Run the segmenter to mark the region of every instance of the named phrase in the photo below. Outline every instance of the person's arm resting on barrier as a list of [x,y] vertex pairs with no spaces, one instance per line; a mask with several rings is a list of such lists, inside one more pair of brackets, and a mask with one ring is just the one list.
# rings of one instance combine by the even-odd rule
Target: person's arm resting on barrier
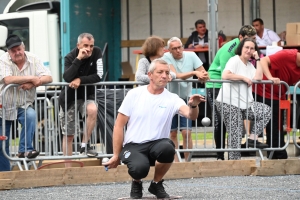
[[208,73],[206,71],[203,66],[201,66],[194,71],[187,72],[181,73],[176,73],[176,78],[184,80],[191,77],[195,75],[196,76],[197,76],[199,80],[203,80],[203,82],[209,79]]
[[274,78],[270,72],[269,68],[271,64],[270,60],[268,56],[261,58],[260,61],[261,67],[264,74],[268,79],[268,80],[272,80],[274,83],[275,84],[280,84],[280,79],[278,78]]
[[11,84],[18,84],[31,83],[36,86],[42,85],[41,84],[41,79],[40,81],[39,77],[35,76],[6,76],[3,80],[6,85]]
[[198,94],[196,94],[191,96],[188,102],[188,105],[184,105],[180,107],[179,112],[179,114],[183,116],[192,120],[196,120],[198,116],[199,112],[198,104],[202,103],[200,102],[205,102],[205,97],[202,96]]
[[39,77],[40,81],[41,81],[41,85],[45,84],[50,83],[53,81],[52,76],[46,75]]

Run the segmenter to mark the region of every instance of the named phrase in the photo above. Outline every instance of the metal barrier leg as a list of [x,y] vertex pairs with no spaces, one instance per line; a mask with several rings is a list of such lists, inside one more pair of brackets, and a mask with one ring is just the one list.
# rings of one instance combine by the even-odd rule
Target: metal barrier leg
[[17,161],[16,163],[20,171],[23,171],[23,168],[20,161]]
[[29,170],[27,162],[24,158],[23,160],[23,163],[25,170]]
[[272,159],[273,155],[275,151],[270,151],[269,157],[267,158]]
[[187,161],[190,162],[192,157],[194,153],[195,152],[190,152],[188,157]]
[[43,160],[39,160],[38,167],[38,168],[42,166],[42,164]]
[[37,170],[37,167],[35,161],[31,161],[31,163],[35,170]]
[[180,157],[180,152],[176,150],[176,156],[178,157],[178,161],[181,162],[182,162],[181,155]]
[[264,160],[264,157],[262,152],[259,148],[259,152],[258,150],[261,160]]

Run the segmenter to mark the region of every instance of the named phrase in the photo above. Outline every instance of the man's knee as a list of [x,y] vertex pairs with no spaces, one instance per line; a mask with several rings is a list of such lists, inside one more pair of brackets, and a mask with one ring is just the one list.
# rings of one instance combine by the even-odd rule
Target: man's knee
[[74,136],[75,135],[64,135],[63,142],[65,142],[69,143],[73,142]]
[[166,142],[162,145],[161,146],[160,153],[157,159],[158,162],[163,163],[172,163],[174,159],[175,151],[174,144],[173,144],[169,142]]
[[139,163],[137,162],[133,165],[127,165],[128,169],[128,172],[131,177],[136,180],[139,180],[145,178],[147,176],[150,169],[150,165],[145,164],[143,163]]
[[87,108],[87,115],[90,117],[96,117],[97,116],[97,112],[98,110],[96,104],[92,103],[90,103],[89,105],[88,103],[86,110]]
[[182,133],[183,138],[187,138],[187,137],[191,138],[191,131],[189,130],[184,129],[183,128]]

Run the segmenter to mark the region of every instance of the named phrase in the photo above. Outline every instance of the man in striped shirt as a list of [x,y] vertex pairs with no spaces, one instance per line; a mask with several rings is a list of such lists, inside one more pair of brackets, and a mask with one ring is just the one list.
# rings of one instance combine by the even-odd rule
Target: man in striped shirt
[[[18,158],[36,158],[40,153],[34,149],[32,143],[36,125],[36,113],[32,106],[36,92],[36,87],[40,86],[40,85],[52,82],[52,77],[49,69],[44,66],[42,60],[32,53],[25,51],[25,47],[20,38],[16,35],[9,35],[6,41],[7,52],[0,57],[0,106],[1,104],[0,113],[2,123],[0,123],[0,135],[4,135],[2,132],[2,126],[5,122],[5,135],[9,137],[11,125],[14,120],[18,120],[22,127],[19,144],[19,151]],[[0,171],[10,171],[10,164],[8,159],[4,155],[2,151],[2,141],[0,144]],[[19,84],[19,88],[11,87],[4,92],[5,87],[10,84]],[[6,140],[5,147],[6,152],[9,156],[9,140]],[[4,110],[4,120],[2,118]]]

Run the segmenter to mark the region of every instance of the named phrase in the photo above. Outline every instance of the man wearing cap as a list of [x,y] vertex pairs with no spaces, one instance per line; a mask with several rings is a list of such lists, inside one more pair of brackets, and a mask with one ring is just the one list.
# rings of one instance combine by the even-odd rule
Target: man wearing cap
[[[90,84],[100,82],[103,74],[103,70],[102,53],[99,47],[94,46],[94,37],[89,33],[83,33],[78,36],[77,47],[73,49],[70,53],[65,56],[65,70],[63,76],[64,80],[69,83],[68,87],[63,88],[59,97],[60,109],[60,118],[63,135],[63,149],[64,155],[72,156],[72,144],[76,130],[75,121],[77,115],[75,106],[77,106],[77,110],[81,113],[82,117],[85,118],[86,124],[83,136],[80,150],[80,154],[84,154],[90,157],[96,157],[97,153],[88,143],[97,120],[97,104],[95,101],[95,86],[83,86],[80,84]],[[68,162],[65,167],[71,167]],[[73,100],[77,97],[77,103]]]
[[[254,41],[256,36],[256,31],[254,27],[250,25],[245,25],[240,29],[238,38],[234,39],[227,43],[222,46],[218,51],[208,71],[210,79],[215,80],[221,80],[222,74],[224,69],[227,62],[231,57],[235,56],[235,51],[240,43],[244,38],[252,38]],[[213,108],[214,102],[218,95],[220,89],[223,83],[206,82],[207,94],[207,98],[212,110],[214,110],[214,136],[217,149],[225,148],[225,136],[226,130],[225,125],[221,121],[221,116],[217,113],[216,108]],[[217,152],[217,159],[224,160],[224,152]],[[223,130],[221,133],[221,129]]]
[[[9,35],[6,41],[7,52],[0,57],[0,103],[5,109],[5,122],[2,118],[2,108],[0,108],[0,114],[2,122],[0,125],[0,135],[4,135],[2,132],[2,124],[5,123],[5,135],[9,137],[11,125],[14,120],[18,120],[22,127],[20,137],[18,158],[36,158],[40,153],[34,149],[32,144],[36,126],[36,112],[32,107],[35,97],[36,91],[36,87],[40,86],[40,85],[52,82],[52,77],[49,69],[44,66],[42,60],[32,53],[25,51],[25,47],[20,38],[16,35]],[[10,171],[10,163],[2,151],[2,141],[0,144],[0,171]],[[3,89],[10,84],[19,84],[18,88],[11,87],[5,92],[4,101],[2,102]],[[5,140],[5,146],[6,154],[9,154],[9,140]]]

